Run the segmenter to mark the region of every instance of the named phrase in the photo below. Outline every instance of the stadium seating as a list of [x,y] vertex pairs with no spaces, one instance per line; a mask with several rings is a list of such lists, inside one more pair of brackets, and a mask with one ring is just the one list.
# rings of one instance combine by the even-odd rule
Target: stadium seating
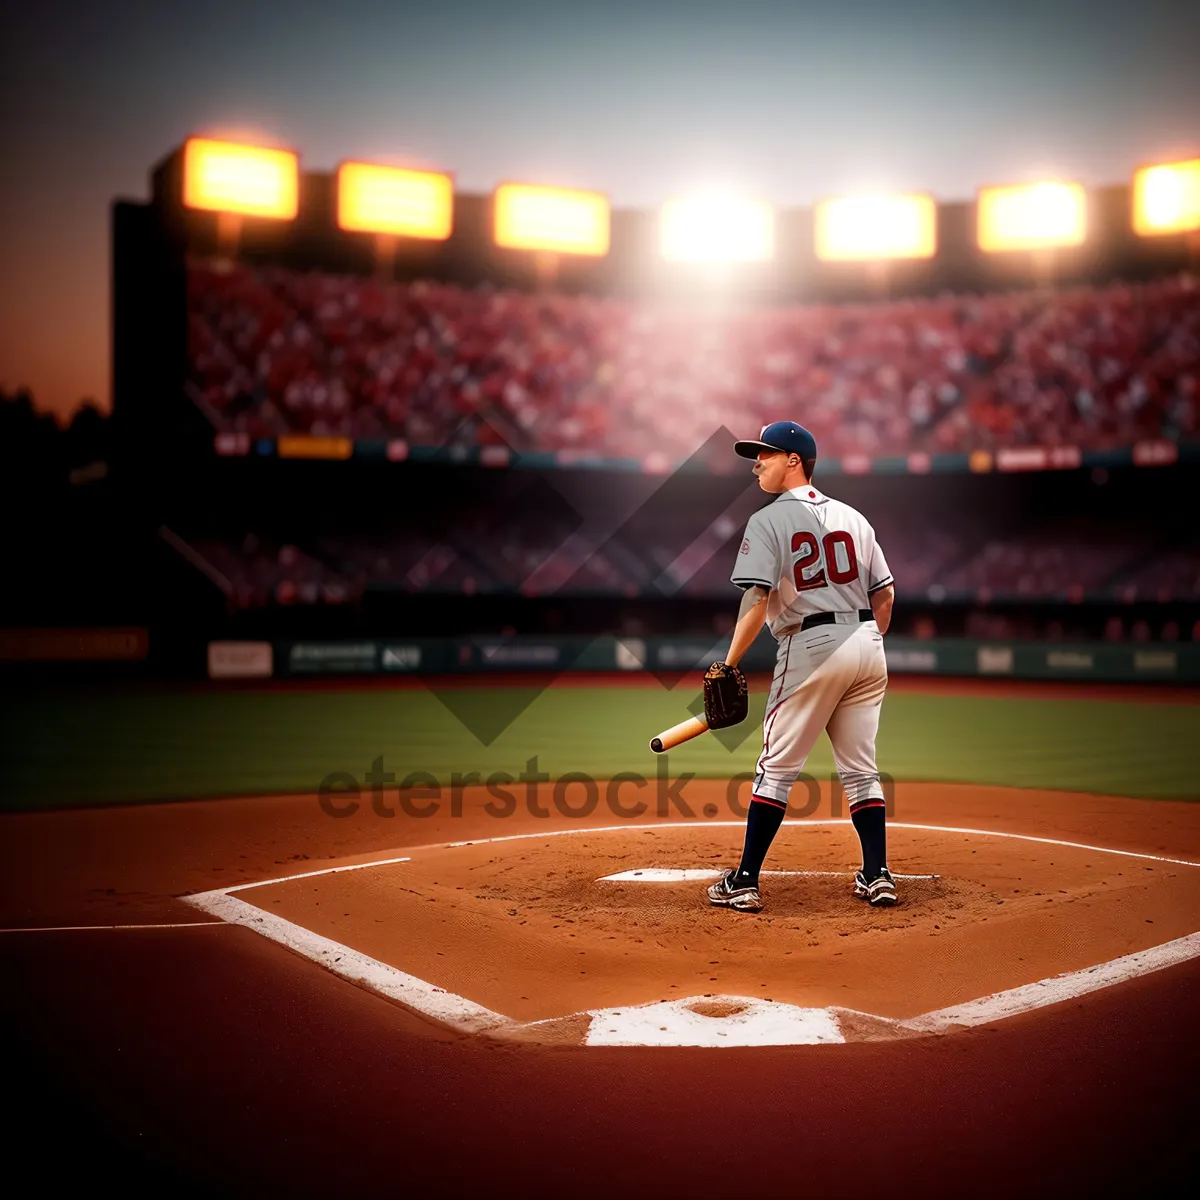
[[1118,577],[1111,588],[1115,598],[1128,602],[1147,600],[1163,603],[1200,600],[1200,541],[1191,544],[1168,547],[1133,571]]
[[1145,530],[1120,530],[1082,523],[1068,524],[1062,523],[1007,537],[988,537],[974,553],[947,570],[940,571],[937,579],[947,594],[973,594],[984,599],[997,596],[1078,600],[1097,592],[1123,568],[1146,556],[1148,541]]
[[[1186,274],[1147,283],[846,305],[754,309],[721,314],[554,293],[536,294],[422,281],[400,283],[262,267],[194,262],[189,267],[191,363],[188,391],[218,431],[264,438],[296,433],[467,447],[506,442],[518,448],[667,461],[689,454],[722,425],[741,434],[785,413],[810,424],[826,457],[898,455],[1055,444],[1102,450],[1143,440],[1200,438],[1200,283]],[[582,539],[566,513],[514,490],[512,495],[447,516],[440,531],[412,528],[350,529],[308,541],[192,542],[241,605],[351,603],[369,587],[458,594],[483,593],[724,596],[741,522],[722,517],[698,537],[657,511],[599,547]],[[939,510],[934,521],[892,521],[886,508],[874,516],[902,596],[937,604],[958,600],[1184,602],[1200,598],[1200,545],[1168,539],[1152,527],[1062,520],[1002,529],[991,517]],[[975,613],[968,634],[1015,637],[1001,614]],[[1135,621],[1109,634],[1136,639]]]
[[[733,597],[729,576],[741,531],[723,518],[679,555],[663,540],[635,550],[616,541],[597,548],[550,521],[539,524],[536,514],[515,514],[504,535],[481,539],[467,523],[453,537],[438,539],[408,529],[321,537],[302,547],[250,535],[236,542],[192,541],[192,548],[227,584],[232,601],[242,608],[278,604],[344,604],[356,600],[366,588],[398,588],[412,593],[643,596]],[[1140,529],[1064,523],[994,537],[960,522],[958,528],[882,539],[902,599],[922,601],[1081,601],[1086,598],[1119,601],[1187,602],[1200,600],[1200,545],[1162,545]]]
[[290,544],[275,545],[253,534],[248,534],[236,544],[209,539],[193,542],[192,549],[207,564],[211,576],[219,581],[234,606],[244,608],[278,605],[342,604],[352,600],[361,587],[361,579],[358,586],[309,554]]
[[794,306],[716,314],[600,298],[461,287],[427,281],[398,283],[280,269],[193,262],[189,269],[190,394],[220,431],[266,438],[291,433],[405,440],[411,445],[474,446],[505,442],[520,448],[638,458],[687,456],[723,425],[739,433],[785,415],[811,426],[824,456],[883,456],[1060,443],[1098,450],[1146,439],[1200,437],[1200,285],[1188,274],[1149,283],[831,306]]

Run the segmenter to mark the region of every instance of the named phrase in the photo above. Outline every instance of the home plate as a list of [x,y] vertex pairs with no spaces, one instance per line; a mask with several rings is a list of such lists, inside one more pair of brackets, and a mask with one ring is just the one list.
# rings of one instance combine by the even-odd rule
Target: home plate
[[715,996],[593,1011],[584,1043],[590,1046],[689,1046],[720,1047],[842,1043],[846,1040],[832,1011],[825,1008],[806,1008],[752,998]]
[[[715,870],[708,868],[688,869],[648,868],[625,871],[602,877],[597,881],[667,883],[696,882],[718,879],[725,874],[725,870]],[[813,870],[777,871],[769,870],[761,873],[768,876],[803,876],[852,877],[854,872],[817,871]],[[937,879],[938,875],[922,874],[895,874],[894,878],[900,880],[920,880]]]

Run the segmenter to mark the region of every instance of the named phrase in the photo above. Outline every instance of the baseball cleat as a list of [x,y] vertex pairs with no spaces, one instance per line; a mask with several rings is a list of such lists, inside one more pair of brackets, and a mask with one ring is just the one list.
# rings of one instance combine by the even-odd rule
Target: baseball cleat
[[724,907],[746,912],[759,912],[763,906],[758,886],[735,887],[730,882],[737,871],[731,870],[725,874],[721,880],[711,885],[706,889],[710,905]]
[[854,895],[858,898],[867,900],[872,906],[890,906],[897,903],[898,898],[894,880],[888,868],[883,868],[878,876],[869,883],[861,871],[856,873],[854,881]]

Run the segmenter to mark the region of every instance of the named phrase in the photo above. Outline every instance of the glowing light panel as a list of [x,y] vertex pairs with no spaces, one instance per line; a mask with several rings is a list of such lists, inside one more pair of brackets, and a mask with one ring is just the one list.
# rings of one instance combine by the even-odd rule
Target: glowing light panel
[[930,258],[936,253],[936,207],[932,197],[920,194],[844,197],[819,202],[815,214],[815,256],[822,261],[863,261]]
[[184,204],[191,208],[287,220],[295,219],[298,209],[298,157],[291,152],[200,138],[189,138],[184,147]]
[[1200,159],[1156,165],[1137,171],[1134,178],[1133,199],[1133,228],[1138,235],[1147,236],[1200,230]]
[[978,220],[977,234],[979,247],[986,252],[1032,250],[1082,244],[1086,236],[1086,198],[1082,185],[1047,181],[1033,184],[983,189],[979,194],[977,210]]
[[662,206],[660,218],[660,253],[664,260],[672,262],[763,262],[773,260],[775,245],[775,219],[772,207],[768,203],[714,193],[670,200]]
[[494,238],[497,245],[509,248],[546,251],[599,257],[608,254],[610,238],[610,214],[608,200],[604,195],[586,191],[518,184],[503,184],[494,193]]
[[337,178],[338,212],[337,220],[340,228],[349,231],[397,235],[430,240],[446,240],[452,232],[453,208],[453,187],[450,175],[352,162],[340,165]]

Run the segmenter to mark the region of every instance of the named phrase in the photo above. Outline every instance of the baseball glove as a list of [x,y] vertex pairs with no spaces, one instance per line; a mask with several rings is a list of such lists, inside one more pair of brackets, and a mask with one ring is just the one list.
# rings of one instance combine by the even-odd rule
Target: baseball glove
[[704,708],[709,730],[715,730],[735,725],[746,719],[748,712],[748,689],[746,679],[740,668],[721,662],[711,664],[703,679]]

